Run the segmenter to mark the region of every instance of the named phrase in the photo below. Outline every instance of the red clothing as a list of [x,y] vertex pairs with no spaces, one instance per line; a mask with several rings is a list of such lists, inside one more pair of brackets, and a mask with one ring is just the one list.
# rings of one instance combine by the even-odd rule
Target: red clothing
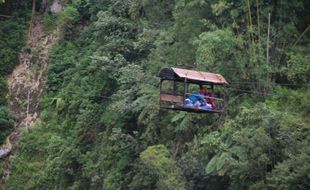
[[213,110],[217,108],[213,98],[214,98],[214,94],[213,94],[209,92],[207,93],[206,102],[209,104],[211,104]]
[[199,95],[205,96],[205,99],[206,103],[211,104],[213,110],[217,108],[216,104],[215,103],[213,98],[215,97],[213,93],[209,92],[208,91],[204,86],[203,88],[201,88],[199,93],[201,94]]

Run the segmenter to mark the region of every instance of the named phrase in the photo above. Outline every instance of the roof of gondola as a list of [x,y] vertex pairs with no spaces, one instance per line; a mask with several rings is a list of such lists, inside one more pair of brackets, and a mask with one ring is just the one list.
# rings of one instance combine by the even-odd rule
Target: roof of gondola
[[165,79],[176,80],[184,79],[188,79],[192,81],[200,82],[204,82],[209,83],[223,85],[228,84],[228,83],[222,75],[214,73],[208,72],[199,71],[184,69],[172,67],[170,68],[165,68],[160,71],[159,76],[160,77]]

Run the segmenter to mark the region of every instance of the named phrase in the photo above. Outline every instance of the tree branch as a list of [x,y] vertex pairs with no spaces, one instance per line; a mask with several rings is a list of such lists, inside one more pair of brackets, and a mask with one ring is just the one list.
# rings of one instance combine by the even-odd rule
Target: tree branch
[[296,46],[297,44],[301,39],[307,32],[310,28],[310,25],[308,25],[308,26],[304,31],[294,43],[293,46]]
[[0,17],[9,18],[13,17],[12,16],[8,15],[1,15],[0,13]]

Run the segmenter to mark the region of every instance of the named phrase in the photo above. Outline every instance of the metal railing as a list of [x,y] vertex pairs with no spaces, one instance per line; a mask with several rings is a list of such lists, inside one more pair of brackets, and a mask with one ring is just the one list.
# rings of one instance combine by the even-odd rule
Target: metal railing
[[187,96],[189,95],[203,97],[201,98],[207,99],[205,98],[212,99],[221,101],[225,101],[224,100],[220,98],[216,98],[211,96],[206,96],[189,93],[184,94]]
[[224,99],[220,98],[218,98],[211,96],[207,96],[190,93],[186,93],[185,95],[185,99],[184,100],[190,96],[194,96],[198,97],[203,98],[204,102],[207,103],[208,103],[208,100],[210,100],[215,104],[216,108],[211,110],[214,111],[223,111],[224,109],[223,110],[224,106]]

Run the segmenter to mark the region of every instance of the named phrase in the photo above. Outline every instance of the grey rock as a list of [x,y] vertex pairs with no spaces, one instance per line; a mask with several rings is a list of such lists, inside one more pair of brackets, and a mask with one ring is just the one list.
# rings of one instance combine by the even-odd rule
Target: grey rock
[[4,149],[0,149],[0,159],[5,158],[7,155],[8,157],[8,153],[9,154],[11,150],[7,148],[2,148]]
[[52,14],[55,14],[62,11],[64,9],[63,5],[58,1],[60,0],[54,0],[53,4],[51,5],[50,10]]

